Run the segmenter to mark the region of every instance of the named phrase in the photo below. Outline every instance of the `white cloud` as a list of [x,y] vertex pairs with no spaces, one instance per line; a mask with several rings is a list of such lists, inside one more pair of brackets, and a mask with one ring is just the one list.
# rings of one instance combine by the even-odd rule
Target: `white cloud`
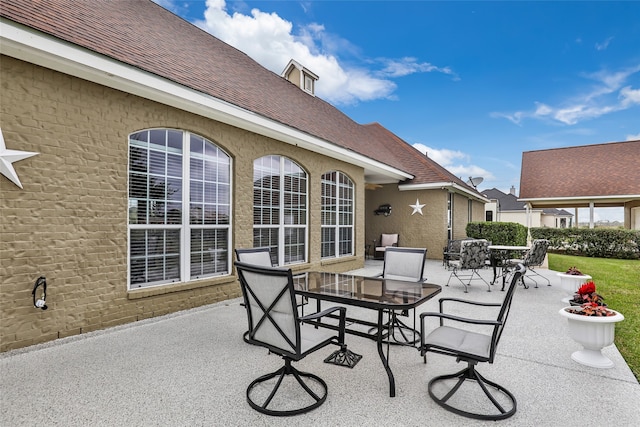
[[600,51],[602,50],[606,50],[608,46],[613,39],[615,37],[611,36],[604,41],[600,43],[596,43],[595,46],[596,50]]
[[470,156],[458,150],[440,149],[433,148],[420,143],[417,143],[412,146],[430,158],[453,174],[465,181],[470,177],[482,177],[486,180],[495,179],[494,175],[490,172],[476,165],[470,164]]
[[406,57],[398,60],[392,59],[387,59],[381,60],[385,65],[379,74],[391,77],[400,77],[421,72],[432,72],[434,71],[454,76],[455,79],[459,79],[449,67],[438,67],[427,62],[420,63],[416,58],[410,57]]
[[491,113],[491,117],[498,118],[505,118],[516,124],[520,125],[524,119],[529,118],[548,120],[559,122],[566,125],[574,125],[582,121],[595,118],[618,111],[624,110],[640,104],[640,89],[634,89],[630,86],[623,86],[630,77],[640,71],[640,65],[616,72],[601,71],[596,73],[584,74],[581,77],[597,82],[589,91],[570,98],[556,106],[534,101],[535,107],[532,111],[518,111],[510,113],[498,112]]
[[636,134],[630,134],[626,136],[626,140],[629,141],[640,140],[640,133]]
[[[339,55],[351,55],[357,57],[360,50],[347,41],[327,32],[321,24],[315,23],[308,24],[294,31],[293,24],[274,13],[266,13],[254,7],[248,16],[238,11],[230,13],[224,0],[207,0],[204,19],[194,23],[211,34],[242,51],[271,71],[280,74],[290,59],[294,59],[319,76],[316,92],[319,97],[336,104],[349,104],[376,99],[392,98],[397,85],[392,79],[416,73],[437,72],[451,75],[455,81],[459,78],[447,67],[438,67],[427,62],[421,62],[414,58],[389,59],[383,58],[367,61],[361,65],[347,65],[339,60]],[[171,2],[168,0],[155,0],[163,4]]]
[[621,103],[624,106],[630,106],[634,104],[640,104],[640,89],[632,89],[628,86],[621,89],[620,93]]

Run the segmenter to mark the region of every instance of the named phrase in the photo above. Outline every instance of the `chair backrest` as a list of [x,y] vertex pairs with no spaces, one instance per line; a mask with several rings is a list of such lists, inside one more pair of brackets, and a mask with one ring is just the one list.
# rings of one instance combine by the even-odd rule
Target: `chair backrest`
[[485,266],[485,262],[488,257],[489,251],[488,249],[489,243],[486,239],[474,239],[470,240],[464,240],[461,242],[460,261],[460,269],[477,269]]
[[514,293],[517,286],[517,283],[521,276],[525,273],[526,269],[523,264],[518,264],[515,270],[509,287],[506,293],[496,320],[500,323],[494,329],[491,342],[491,346],[489,356],[489,363],[493,363],[494,356],[509,314]]
[[427,249],[423,248],[388,247],[385,252],[382,278],[388,279],[417,282],[423,281],[423,274]]
[[235,249],[236,257],[239,262],[255,265],[266,267],[270,267],[273,266],[270,253],[270,248],[266,247],[260,247],[258,248]]
[[549,245],[549,241],[545,239],[534,239],[531,248],[527,252],[523,258],[523,264],[528,267],[531,266],[538,266],[542,265],[546,256],[548,247]]
[[447,252],[452,253],[460,253],[461,249],[461,243],[465,240],[470,240],[468,239],[450,239],[448,242],[447,248]]
[[380,246],[387,247],[391,247],[398,244],[399,235],[397,234],[382,234],[381,237],[380,242]]
[[248,324],[249,328],[247,338],[248,342],[266,347],[279,354],[287,354],[293,356],[299,356],[301,351],[300,328],[296,306],[295,296],[292,273],[290,269],[282,269],[263,267],[245,263],[237,262],[235,264],[241,286],[248,318]]

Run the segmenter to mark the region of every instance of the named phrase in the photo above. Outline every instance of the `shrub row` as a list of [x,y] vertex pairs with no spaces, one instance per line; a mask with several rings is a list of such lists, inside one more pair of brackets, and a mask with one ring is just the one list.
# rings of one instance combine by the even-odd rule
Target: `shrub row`
[[640,230],[634,230],[603,228],[566,228],[562,229],[552,228],[531,228],[531,234],[533,239],[546,239],[550,241],[549,251],[571,255],[605,258],[634,259],[640,259]]
[[520,224],[511,222],[469,222],[466,227],[466,235],[471,238],[478,239],[485,239],[496,245],[500,245],[521,246],[526,245],[527,235],[527,228]]
[[[532,239],[546,239],[550,241],[548,251],[562,254],[604,258],[640,259],[640,230],[634,230],[603,228],[588,229],[584,228],[551,228],[544,227],[530,229]],[[515,245],[519,246],[526,245],[527,235],[527,228],[520,224],[511,222],[471,222],[467,224],[466,231],[467,236],[471,238],[486,239],[495,245]]]

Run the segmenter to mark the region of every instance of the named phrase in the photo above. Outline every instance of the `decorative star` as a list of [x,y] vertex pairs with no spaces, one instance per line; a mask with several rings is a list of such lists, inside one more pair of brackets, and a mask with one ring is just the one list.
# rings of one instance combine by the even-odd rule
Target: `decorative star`
[[419,199],[416,199],[416,204],[412,205],[409,205],[412,209],[413,207],[413,211],[411,215],[413,215],[416,213],[420,213],[418,214],[423,215],[422,208],[426,205],[424,204],[420,204]]
[[0,172],[19,187],[23,189],[23,187],[12,164],[12,163],[31,157],[40,153],[14,150],[7,150],[1,128],[0,130]]

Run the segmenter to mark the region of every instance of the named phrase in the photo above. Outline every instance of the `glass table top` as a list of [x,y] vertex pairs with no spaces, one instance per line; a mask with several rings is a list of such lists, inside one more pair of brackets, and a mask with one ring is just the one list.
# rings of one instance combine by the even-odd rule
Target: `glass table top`
[[435,284],[415,282],[410,282],[329,272],[308,272],[294,275],[294,286],[297,293],[320,299],[360,306],[374,308],[383,308],[396,309],[413,308],[417,306],[441,292],[441,286]]

